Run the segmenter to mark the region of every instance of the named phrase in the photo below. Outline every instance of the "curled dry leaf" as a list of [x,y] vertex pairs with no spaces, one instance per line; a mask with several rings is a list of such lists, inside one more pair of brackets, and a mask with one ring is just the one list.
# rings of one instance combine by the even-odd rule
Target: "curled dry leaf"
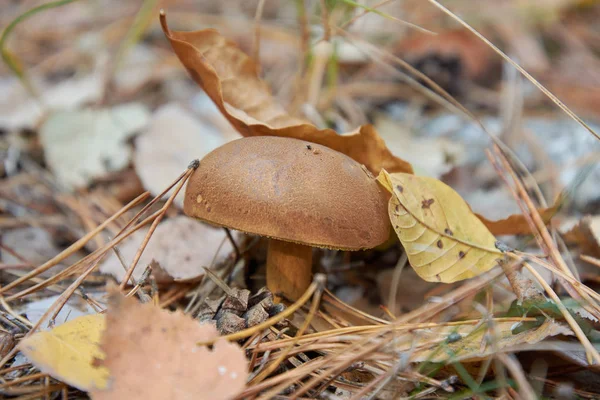
[[103,367],[97,367],[93,365],[94,360],[103,357],[99,347],[100,338],[105,327],[105,320],[104,315],[97,314],[79,317],[56,327],[49,331],[36,333],[22,340],[18,347],[32,363],[42,371],[53,377],[77,388],[86,391],[95,388],[101,389],[105,387],[108,379],[108,370]]
[[410,264],[421,278],[428,281],[449,283],[473,277],[489,270],[503,260],[503,255],[495,246],[496,240],[483,223],[474,215],[465,201],[451,188],[437,179],[401,173],[390,174],[383,170],[378,177],[379,182],[392,193],[388,209],[391,222],[401,242],[406,250]]
[[221,340],[216,341],[212,350],[204,346],[197,346],[196,342],[213,340],[219,336],[213,325],[203,325],[179,312],[173,313],[163,310],[149,303],[141,304],[132,298],[126,298],[114,291],[110,296],[106,330],[102,338],[102,350],[106,353],[102,364],[109,369],[111,378],[106,390],[95,390],[91,392],[93,400],[112,399],[206,399],[215,400],[232,398],[244,388],[247,377],[247,363],[244,351],[236,344]]
[[330,129],[320,129],[302,120],[290,116],[273,98],[267,85],[259,79],[254,61],[233,43],[222,36],[216,30],[210,29],[188,32],[178,32],[169,30],[164,13],[161,13],[161,22],[163,30],[180,60],[196,82],[200,85],[234,127],[244,136],[275,136],[290,137],[320,144],[345,154],[363,164],[371,171],[377,173],[383,168],[389,171],[413,173],[412,166],[407,162],[393,155],[372,125],[365,125],[350,134],[340,135]]

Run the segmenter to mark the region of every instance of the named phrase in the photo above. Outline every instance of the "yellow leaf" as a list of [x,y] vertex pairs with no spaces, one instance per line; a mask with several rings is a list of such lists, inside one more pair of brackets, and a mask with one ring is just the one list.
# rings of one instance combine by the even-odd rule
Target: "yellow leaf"
[[87,391],[93,388],[105,388],[108,380],[108,372],[106,368],[93,366],[94,360],[104,358],[99,346],[100,339],[105,327],[105,316],[100,314],[79,317],[56,327],[50,331],[38,332],[20,342],[19,348],[32,363],[42,371],[57,379],[67,383],[81,390]]
[[472,212],[467,204],[454,190],[437,179],[401,173],[388,174],[384,169],[379,175],[378,180],[392,193],[388,208],[390,219],[395,230],[407,253],[410,264],[421,278],[428,281],[449,283],[473,277],[487,271],[496,265],[503,259],[503,255],[495,246],[496,239],[485,226]]

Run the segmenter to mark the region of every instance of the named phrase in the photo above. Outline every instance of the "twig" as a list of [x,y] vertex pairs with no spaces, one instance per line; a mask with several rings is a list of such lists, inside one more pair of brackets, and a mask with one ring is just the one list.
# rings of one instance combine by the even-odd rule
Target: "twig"
[[[257,369],[252,373],[248,379],[248,382],[252,382],[262,371],[265,366],[266,366],[272,350],[267,350],[263,355],[261,362]],[[260,351],[254,351],[252,354],[252,359],[249,369],[251,372],[254,368],[253,367],[256,358]],[[289,330],[288,326],[277,333],[274,340],[278,340],[283,335]],[[263,338],[270,334],[268,328],[262,336]],[[258,341],[262,340],[262,338]]]
[[235,296],[235,294],[229,286],[220,278],[212,271],[208,268],[204,268],[205,271],[208,277],[229,296]]
[[229,240],[235,252],[236,256],[236,261],[240,259],[241,257],[241,253],[238,246],[233,237],[230,231],[230,229],[226,228],[224,228],[224,229]]
[[[42,322],[52,313],[56,310],[57,314],[77,288],[94,269],[98,265],[95,263],[71,284],[44,313],[37,322],[25,336],[25,337],[29,337],[38,330]],[[2,368],[14,355],[18,350],[15,346],[0,362],[0,368]]]
[[329,42],[331,38],[331,30],[329,18],[329,12],[327,2],[326,0],[320,0],[321,12],[322,24],[324,33],[323,40],[325,42]]
[[259,0],[257,6],[255,14],[254,23],[254,36],[253,49],[252,53],[257,69],[257,74],[260,74],[260,45],[261,21],[265,0]]
[[317,105],[325,74],[327,65],[329,63],[333,49],[333,45],[327,41],[323,41],[323,42],[316,44],[313,49],[313,61],[310,70],[310,74],[307,89],[307,103],[313,107]]
[[342,311],[345,311],[351,314],[371,323],[377,323],[386,325],[390,323],[389,321],[376,317],[355,308],[337,298],[332,292],[325,288],[325,295],[323,299],[325,303],[329,304]]
[[509,355],[502,353],[498,353],[494,356],[497,358],[503,363],[510,372],[517,382],[519,389],[519,393],[520,397],[524,400],[534,400],[538,399],[535,393],[528,380],[525,376],[522,367],[513,355]]
[[364,8],[362,12],[341,25],[340,28],[344,29],[355,22],[362,17],[370,13],[375,13],[381,16],[406,25],[410,28],[414,29],[423,33],[433,35],[437,35],[437,33],[417,25],[409,22],[377,11],[378,8],[395,0],[384,0],[368,8],[357,3],[355,3]]
[[398,261],[394,269],[392,277],[391,284],[390,292],[388,298],[388,307],[392,315],[396,316],[396,302],[399,285],[401,273],[406,265],[408,258],[406,252],[404,252]]
[[116,237],[110,242],[102,248],[95,251],[94,252],[78,261],[64,270],[49,278],[29,288],[25,289],[18,293],[8,297],[7,300],[11,301],[29,294],[50,285],[79,271],[81,266],[87,263],[95,262],[98,258],[102,258],[111,248],[111,247],[120,243],[132,234],[154,220],[160,212],[160,210],[147,218],[134,227],[130,229],[121,235]]

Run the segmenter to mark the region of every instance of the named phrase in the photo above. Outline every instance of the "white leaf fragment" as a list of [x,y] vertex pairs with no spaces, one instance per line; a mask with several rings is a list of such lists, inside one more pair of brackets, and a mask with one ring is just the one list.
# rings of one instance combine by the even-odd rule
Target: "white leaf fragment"
[[149,117],[149,112],[145,106],[136,103],[118,106],[111,109],[103,109],[97,110],[89,109],[69,111],[57,111],[51,114],[40,128],[40,136],[45,152],[47,162],[57,178],[62,184],[69,188],[85,186],[94,179],[113,171],[117,171],[127,166],[131,156],[131,149],[126,140],[147,124]]
[[[184,216],[177,216],[160,223],[152,236],[134,272],[133,279],[139,279],[147,266],[154,259],[169,276],[176,280],[192,279],[204,274],[204,267],[210,266],[214,258],[216,263],[232,252],[232,247],[223,229],[213,227]],[[148,230],[147,229],[136,232],[118,248],[127,268],[133,259]],[[114,253],[111,253],[100,266],[100,272],[114,276],[120,281],[124,278],[125,270]]]

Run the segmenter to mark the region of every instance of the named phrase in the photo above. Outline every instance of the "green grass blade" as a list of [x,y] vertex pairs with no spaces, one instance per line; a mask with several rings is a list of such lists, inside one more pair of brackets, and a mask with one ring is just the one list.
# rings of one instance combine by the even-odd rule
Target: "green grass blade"
[[6,47],[6,43],[9,36],[16,26],[27,19],[45,10],[65,5],[76,1],[78,0],[59,0],[57,1],[49,2],[33,8],[20,15],[16,18],[4,29],[0,38],[0,53],[4,62],[8,67],[19,79],[29,92],[33,95],[37,97],[36,92],[26,77],[23,69],[18,59]]

